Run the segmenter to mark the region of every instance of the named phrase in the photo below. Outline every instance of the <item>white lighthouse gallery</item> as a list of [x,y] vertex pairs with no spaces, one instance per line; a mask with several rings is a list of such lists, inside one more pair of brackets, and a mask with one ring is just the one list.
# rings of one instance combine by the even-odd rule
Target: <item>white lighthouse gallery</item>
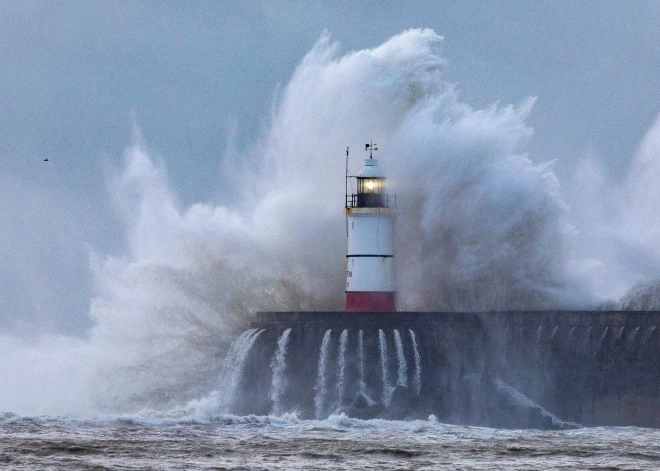
[[[357,182],[357,193],[349,193],[347,184],[346,198],[347,244],[346,305],[344,310],[356,312],[372,312],[395,311],[395,291],[393,249],[393,225],[395,213],[395,196],[386,192],[386,179],[378,164],[378,160],[373,158],[373,151],[377,149],[374,144],[366,144],[366,148],[370,153],[363,168],[355,178]],[[346,171],[347,180],[352,178]]]

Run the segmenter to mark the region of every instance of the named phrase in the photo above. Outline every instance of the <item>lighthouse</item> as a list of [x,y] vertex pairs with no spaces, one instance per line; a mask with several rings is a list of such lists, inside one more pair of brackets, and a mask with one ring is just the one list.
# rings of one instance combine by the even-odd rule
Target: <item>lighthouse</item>
[[[355,312],[372,312],[395,311],[395,293],[393,251],[393,226],[395,197],[386,193],[386,179],[378,164],[378,160],[373,158],[373,151],[378,149],[374,144],[366,144],[365,149],[369,151],[369,158],[365,159],[364,167],[356,178],[357,182],[357,193],[352,194],[346,193],[347,247],[346,301],[345,310]],[[349,177],[347,169],[347,182]]]

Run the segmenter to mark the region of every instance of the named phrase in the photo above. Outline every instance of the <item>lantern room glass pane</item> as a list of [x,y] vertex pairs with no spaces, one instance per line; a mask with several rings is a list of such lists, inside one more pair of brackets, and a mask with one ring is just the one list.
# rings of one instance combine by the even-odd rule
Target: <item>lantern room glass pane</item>
[[366,194],[367,193],[383,193],[384,183],[382,178],[358,178],[358,193]]
[[357,207],[385,207],[385,197],[383,193],[384,189],[384,178],[366,178],[358,177]]

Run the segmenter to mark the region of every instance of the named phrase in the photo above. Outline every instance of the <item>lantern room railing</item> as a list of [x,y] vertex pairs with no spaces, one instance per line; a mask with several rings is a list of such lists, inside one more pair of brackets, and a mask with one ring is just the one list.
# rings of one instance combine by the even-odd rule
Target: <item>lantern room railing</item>
[[370,193],[359,193],[355,194],[346,194],[346,208],[374,207],[395,208],[396,206],[396,194]]

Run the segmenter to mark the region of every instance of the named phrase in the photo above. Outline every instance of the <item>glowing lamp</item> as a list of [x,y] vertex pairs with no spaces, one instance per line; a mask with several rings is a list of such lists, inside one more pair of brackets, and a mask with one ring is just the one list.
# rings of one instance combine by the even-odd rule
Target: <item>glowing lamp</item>
[[357,207],[380,207],[385,206],[384,192],[385,186],[385,178],[378,166],[378,160],[371,158],[365,160],[365,166],[360,174],[357,178]]
[[375,177],[365,178],[358,177],[358,194],[369,194],[382,193],[384,188],[384,178],[379,178]]

